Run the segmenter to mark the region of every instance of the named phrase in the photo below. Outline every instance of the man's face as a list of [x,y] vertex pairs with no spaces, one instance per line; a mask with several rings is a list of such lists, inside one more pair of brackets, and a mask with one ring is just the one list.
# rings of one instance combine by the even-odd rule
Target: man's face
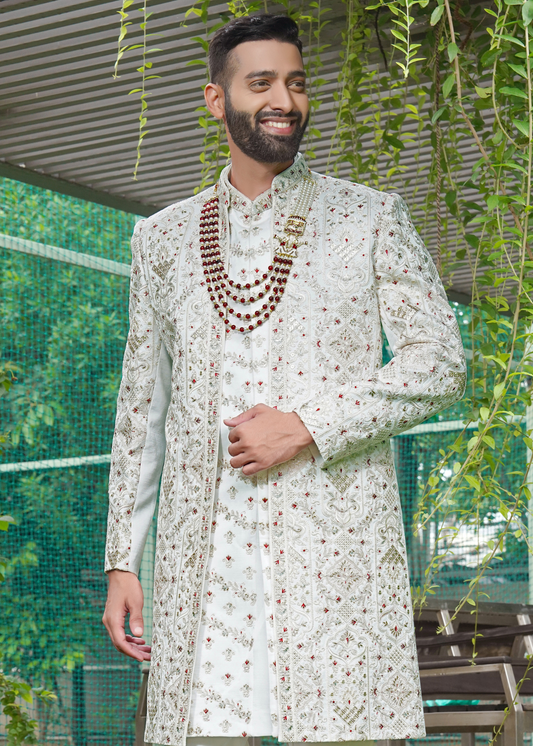
[[270,40],[241,43],[235,48],[229,58],[231,81],[225,93],[225,120],[229,135],[239,149],[254,160],[263,163],[281,163],[291,161],[296,155],[308,122],[309,108],[302,58],[296,46],[289,43]]

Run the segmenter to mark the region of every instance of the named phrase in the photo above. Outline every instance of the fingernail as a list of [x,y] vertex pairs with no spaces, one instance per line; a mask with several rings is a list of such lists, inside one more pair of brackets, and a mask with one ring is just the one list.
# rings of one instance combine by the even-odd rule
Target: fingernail
[[133,630],[135,635],[135,636],[139,637],[142,636],[143,630],[141,627],[138,627]]

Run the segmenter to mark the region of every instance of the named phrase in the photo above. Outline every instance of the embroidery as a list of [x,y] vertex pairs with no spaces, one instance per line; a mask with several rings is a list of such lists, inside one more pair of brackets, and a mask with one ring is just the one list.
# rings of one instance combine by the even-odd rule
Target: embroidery
[[[134,234],[130,310],[132,327],[125,355],[112,456],[106,568],[130,569],[132,540],[140,529],[132,518],[151,407],[164,349],[171,358],[170,403],[166,421],[166,454],[159,505],[154,591],[154,627],[145,740],[171,746],[186,746],[191,692],[203,706],[196,710],[192,736],[215,724],[219,733],[231,735],[236,724],[250,735],[246,718],[252,712],[255,624],[264,603],[267,616],[269,699],[273,703],[272,732],[281,742],[423,738],[424,728],[403,526],[389,438],[455,402],[463,394],[466,369],[458,327],[434,267],[399,197],[314,174],[318,192],[307,220],[306,239],[286,284],[286,291],[268,322],[248,335],[228,335],[210,303],[199,254],[198,217],[211,189],[140,223]],[[247,483],[218,453],[221,412],[260,397],[283,411],[296,411],[310,430],[324,462],[321,469],[307,448],[290,461]],[[272,209],[272,225],[279,224],[307,167],[301,158],[275,181],[262,202],[237,205],[228,181],[221,178],[221,252],[229,257],[228,205],[250,226],[260,225],[263,213]],[[381,367],[382,324],[396,357]],[[261,534],[260,546],[240,539],[242,530]],[[225,347],[232,336],[242,339],[242,350]],[[198,643],[206,660],[195,666]],[[238,567],[243,578],[236,584],[231,573]],[[261,233],[250,230],[250,241],[260,241]]]

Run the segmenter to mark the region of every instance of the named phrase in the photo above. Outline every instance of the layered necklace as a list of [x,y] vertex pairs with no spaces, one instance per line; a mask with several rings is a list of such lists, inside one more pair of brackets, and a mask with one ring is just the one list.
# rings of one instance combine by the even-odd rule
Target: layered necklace
[[[283,296],[291,268],[304,234],[307,220],[317,186],[309,173],[301,179],[294,211],[286,221],[281,238],[274,234],[273,238],[276,248],[273,259],[266,272],[253,282],[240,284],[229,277],[220,249],[220,224],[218,183],[215,187],[215,196],[205,203],[201,212],[200,225],[200,243],[202,260],[210,298],[220,317],[224,319],[227,333],[234,331],[246,333],[263,324],[270,316]],[[254,311],[246,307],[258,301],[263,301],[261,307]]]

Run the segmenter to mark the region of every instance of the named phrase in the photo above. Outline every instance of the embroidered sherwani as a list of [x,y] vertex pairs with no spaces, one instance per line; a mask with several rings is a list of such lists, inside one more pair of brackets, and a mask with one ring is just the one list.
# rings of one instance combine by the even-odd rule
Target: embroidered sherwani
[[[189,727],[204,729],[201,707],[213,686],[214,695],[244,703],[243,692],[219,681],[227,673],[236,677],[236,665],[228,665],[204,682],[210,628],[220,623],[231,637],[230,653],[248,636],[267,643],[266,711],[274,700],[273,731],[281,741],[332,741],[424,737],[424,726],[402,517],[389,439],[456,401],[465,389],[465,360],[457,324],[433,264],[400,197],[312,173],[317,186],[304,237],[282,300],[265,326],[249,334],[250,341],[232,339],[209,298],[200,255],[199,220],[203,204],[214,195],[212,188],[138,223],[134,231],[129,334],[120,389],[112,459],[106,567],[137,572],[161,480],[154,585],[154,617],[146,741],[183,746]],[[296,411],[312,434],[316,446],[246,482],[225,464],[227,440],[220,419],[260,400],[283,411]],[[250,628],[240,612],[232,626],[226,616],[235,603],[217,582],[244,547],[236,530],[248,491],[255,517],[240,522],[256,535],[251,544],[267,538],[269,561],[254,552],[256,591],[241,580],[252,620]],[[294,207],[300,183],[309,170],[300,156],[250,208],[270,212],[270,234],[281,229]],[[224,178],[219,185],[221,251],[230,261],[230,190]],[[263,376],[231,379],[240,350],[247,365],[257,360]],[[382,327],[395,355],[382,367]],[[241,720],[228,705],[228,729]],[[241,500],[232,517],[232,487]]]

